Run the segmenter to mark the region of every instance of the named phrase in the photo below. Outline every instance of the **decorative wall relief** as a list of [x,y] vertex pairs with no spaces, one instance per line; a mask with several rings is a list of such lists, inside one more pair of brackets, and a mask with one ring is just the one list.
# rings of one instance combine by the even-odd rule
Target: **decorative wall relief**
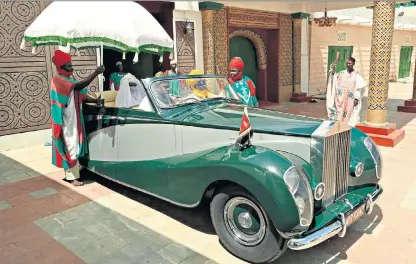
[[291,16],[288,14],[280,14],[280,20],[279,27],[280,31],[279,36],[280,37],[279,44],[279,86],[284,86],[292,84],[292,27]]
[[175,28],[176,26],[176,50],[177,54],[176,54],[178,66],[178,70],[183,74],[187,74],[191,71],[195,69],[195,41],[194,30],[190,33],[184,33],[184,29],[187,23],[186,21],[176,21]]
[[279,13],[248,9],[231,7],[229,9],[229,20],[230,26],[236,26],[253,27],[262,28],[275,29],[279,28]]
[[295,45],[294,49],[295,57],[294,55],[295,67],[295,84],[300,84],[301,78],[301,40],[302,20],[300,19],[295,19],[294,22],[294,45]]
[[229,47],[228,25],[227,16],[227,8],[222,8],[214,13],[214,18],[215,24],[214,22],[215,45],[215,55],[216,61],[215,59],[217,70],[217,74],[228,75]]
[[[49,88],[50,80],[56,72],[55,68],[51,61],[55,48],[47,46],[43,47],[38,47],[35,54],[31,53],[32,48],[30,43],[27,43],[25,49],[21,51],[20,46],[23,36],[25,30],[34,20],[50,3],[42,1],[4,1],[0,3],[1,10],[0,13],[0,136],[4,135],[36,130],[50,128],[50,115]],[[95,49],[90,50],[80,51],[80,57],[73,54],[73,63],[76,70],[74,74],[75,78],[82,79],[91,73],[97,67],[96,62]],[[91,91],[98,91],[98,83],[96,79],[90,87]]]

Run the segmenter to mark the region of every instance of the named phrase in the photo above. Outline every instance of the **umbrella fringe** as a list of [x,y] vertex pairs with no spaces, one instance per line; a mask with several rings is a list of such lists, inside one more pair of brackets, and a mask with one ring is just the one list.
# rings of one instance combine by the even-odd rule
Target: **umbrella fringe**
[[139,52],[136,52],[134,58],[133,59],[133,63],[137,63],[139,60]]

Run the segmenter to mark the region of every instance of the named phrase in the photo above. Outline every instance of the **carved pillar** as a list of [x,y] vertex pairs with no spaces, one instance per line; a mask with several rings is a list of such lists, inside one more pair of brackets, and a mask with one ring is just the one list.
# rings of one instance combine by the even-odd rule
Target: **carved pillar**
[[308,43],[309,30],[308,25],[308,20],[309,14],[304,13],[300,12],[301,13],[295,13],[291,15],[293,22],[293,57],[294,73],[293,80],[294,90],[290,99],[291,102],[306,102],[311,100],[311,96],[307,96],[309,83],[309,59],[308,52],[309,48]]
[[395,18],[395,1],[374,1],[373,18],[373,22],[371,50],[368,98],[367,124],[371,126],[383,126],[387,125],[387,114],[388,92],[390,72],[390,65],[392,44]]
[[389,147],[393,147],[403,139],[405,135],[405,130],[396,129],[396,124],[387,122],[388,93],[390,72],[390,65],[395,16],[395,1],[374,1],[372,37],[371,48],[368,101],[367,120],[362,124],[355,126],[372,138],[377,145]]
[[199,8],[202,13],[202,22],[203,44],[204,66],[204,72],[208,74],[212,74],[216,73],[215,52],[215,45],[214,40],[215,42],[214,23],[214,12],[222,8],[224,5],[219,3],[211,2],[199,2]]

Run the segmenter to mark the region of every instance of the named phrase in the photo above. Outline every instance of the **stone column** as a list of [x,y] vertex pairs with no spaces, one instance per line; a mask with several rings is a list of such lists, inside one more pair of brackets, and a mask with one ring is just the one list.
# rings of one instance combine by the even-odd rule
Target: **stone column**
[[395,17],[395,1],[374,1],[372,35],[370,65],[369,81],[368,96],[368,105],[366,125],[380,127],[387,126],[387,114],[388,94],[390,71],[390,65],[392,45]]
[[395,1],[374,1],[372,37],[371,47],[370,68],[368,94],[368,100],[367,119],[363,124],[359,124],[355,127],[369,135],[377,145],[389,147],[393,147],[403,139],[405,135],[405,130],[396,129],[396,124],[387,122],[388,93],[390,72],[390,65],[395,16]]
[[293,31],[293,46],[294,58],[293,65],[295,68],[294,77],[294,91],[290,100],[292,102],[306,102],[311,100],[311,97],[307,96],[308,92],[309,80],[309,50],[308,39],[309,35],[308,20],[309,14],[300,12],[301,13],[295,13],[291,15],[294,24]]
[[203,44],[204,66],[204,72],[208,74],[216,74],[215,51],[215,47],[214,40],[215,42],[214,27],[214,12],[222,8],[224,5],[219,3],[211,2],[199,2],[199,8],[202,13],[202,24]]

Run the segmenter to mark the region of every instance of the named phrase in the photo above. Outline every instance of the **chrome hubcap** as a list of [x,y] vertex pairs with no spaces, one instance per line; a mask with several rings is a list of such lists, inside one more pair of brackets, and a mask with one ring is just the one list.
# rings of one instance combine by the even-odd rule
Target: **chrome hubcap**
[[259,244],[263,239],[265,235],[266,227],[266,223],[264,215],[260,208],[254,203],[248,199],[243,197],[234,197],[227,202],[224,208],[224,218],[225,226],[230,235],[239,243],[243,245],[249,246],[253,246]]
[[238,221],[241,226],[246,229],[251,227],[253,223],[252,222],[250,215],[248,212],[243,212],[238,215]]

